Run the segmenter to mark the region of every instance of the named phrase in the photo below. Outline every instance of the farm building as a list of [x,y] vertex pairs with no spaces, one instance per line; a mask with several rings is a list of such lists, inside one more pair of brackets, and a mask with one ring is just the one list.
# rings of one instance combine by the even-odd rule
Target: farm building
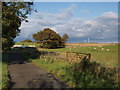
[[31,47],[35,47],[35,45],[26,45],[28,46],[20,45],[13,45],[13,48],[17,48],[21,47],[22,48]]

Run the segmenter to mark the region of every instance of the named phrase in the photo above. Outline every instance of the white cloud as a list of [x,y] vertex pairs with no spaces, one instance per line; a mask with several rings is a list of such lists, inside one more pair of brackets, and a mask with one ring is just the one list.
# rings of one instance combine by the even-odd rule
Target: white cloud
[[[118,17],[116,16],[118,15],[112,12],[107,12],[103,14],[90,21],[91,25],[92,25],[91,30],[91,32],[98,36],[98,37],[95,38],[102,39],[106,39],[115,38],[116,37],[117,39],[118,33],[117,35],[118,31],[118,18],[117,20]],[[99,32],[100,33],[97,32],[98,30]]]
[[111,19],[119,17],[118,16],[118,15],[111,11],[110,12],[104,13],[102,13],[104,14],[100,16],[106,18],[111,18]]
[[89,13],[87,9],[84,9],[80,11],[80,13],[85,15]]
[[55,19],[64,19],[69,18],[73,16],[74,7],[75,9],[76,5],[75,4],[71,4],[68,8],[60,10],[59,11],[58,13],[54,14],[47,13],[39,12],[35,15],[38,15],[40,19],[52,17],[50,18]]
[[73,15],[74,8],[76,7],[73,3],[71,6],[63,10],[61,10],[57,13],[55,14],[39,12],[35,17],[37,18],[32,19],[34,18],[29,19],[29,22],[27,23],[23,22],[20,28],[21,29],[21,33],[19,38],[18,36],[16,39],[17,40],[21,38],[27,39],[28,38],[32,38],[32,34],[33,34],[39,31],[44,29],[45,28],[50,28],[54,30],[61,35],[65,34],[66,32],[70,37],[71,38],[79,38],[77,39],[87,38],[89,37],[91,39],[107,39],[116,40],[118,36],[118,21],[117,19],[118,17],[116,13],[109,11],[111,12],[106,12],[101,15],[96,17],[92,20],[89,21],[83,20],[80,18],[74,18]]

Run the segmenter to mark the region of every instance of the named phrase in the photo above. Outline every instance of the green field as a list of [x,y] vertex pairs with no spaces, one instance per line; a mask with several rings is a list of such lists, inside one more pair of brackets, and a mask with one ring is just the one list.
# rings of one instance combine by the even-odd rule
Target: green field
[[[114,67],[118,66],[118,44],[114,45],[97,46],[80,46],[74,45],[76,46],[70,45],[72,46],[66,46],[66,48],[52,49],[47,49],[39,48],[40,44],[34,43],[20,42],[15,44],[19,45],[23,45],[21,44],[28,45],[36,45],[34,46],[38,47],[39,51],[55,52],[57,52],[63,54],[64,56],[66,55],[62,53],[71,52],[86,53],[91,53],[92,56],[91,61],[95,61],[102,64],[103,66],[110,67]],[[107,50],[108,48],[109,50],[109,51]],[[104,50],[101,49],[103,48]],[[119,45],[120,47],[120,44]]]
[[[43,51],[58,52],[61,53],[71,52],[86,53],[91,53],[92,56],[91,61],[95,61],[102,64],[103,65],[107,67],[114,67],[118,66],[118,45],[117,44],[115,45],[111,45],[99,47],[100,46],[84,46],[86,47],[80,46],[82,47],[76,46],[72,46],[68,48],[66,47],[67,48],[55,49],[41,49],[41,48],[38,50]],[[104,48],[104,50],[101,49]],[[109,51],[106,50],[109,49]]]

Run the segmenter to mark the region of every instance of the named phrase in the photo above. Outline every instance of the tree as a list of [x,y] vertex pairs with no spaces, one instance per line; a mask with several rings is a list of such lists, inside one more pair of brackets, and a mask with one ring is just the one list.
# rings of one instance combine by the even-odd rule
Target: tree
[[64,42],[66,43],[68,41],[69,37],[67,34],[64,34],[63,37]]
[[14,43],[14,41],[13,43],[15,37],[19,35],[20,31],[19,27],[21,26],[21,22],[24,21],[28,22],[27,19],[27,15],[30,14],[30,13],[32,9],[31,10],[31,5],[33,5],[33,3],[31,2],[2,2],[2,49],[5,50],[10,48]]
[[43,44],[43,46],[41,47],[46,48],[60,48],[65,46],[65,44],[63,38],[58,34],[56,32],[49,28],[45,28],[44,30],[40,31],[35,34],[33,34],[33,37],[36,41],[44,43]]

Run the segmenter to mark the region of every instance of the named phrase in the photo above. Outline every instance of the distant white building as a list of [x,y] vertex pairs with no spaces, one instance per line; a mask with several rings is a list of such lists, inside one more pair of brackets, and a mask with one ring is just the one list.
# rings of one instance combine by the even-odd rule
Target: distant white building
[[20,47],[24,48],[27,47],[35,47],[35,45],[30,45],[24,46],[26,45],[13,45],[13,48]]
[[24,45],[13,45],[13,48],[18,47],[22,47]]

